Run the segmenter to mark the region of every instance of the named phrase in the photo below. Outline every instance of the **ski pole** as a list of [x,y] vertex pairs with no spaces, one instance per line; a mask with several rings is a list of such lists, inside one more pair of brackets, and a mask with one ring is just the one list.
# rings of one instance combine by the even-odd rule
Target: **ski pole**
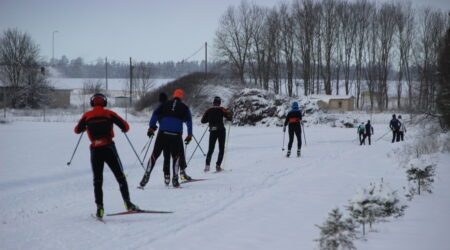
[[[199,145],[198,143],[194,150],[189,159],[187,163],[188,166],[189,164],[189,163],[191,160],[194,154],[199,146]],[[204,136],[206,133],[208,129],[208,128],[207,126],[200,140],[200,142],[202,141]]]
[[145,168],[137,153],[132,144],[126,133],[124,133],[124,134],[128,141],[136,156],[143,169],[145,170]]
[[284,147],[285,141],[285,137],[286,133],[285,129],[283,133],[283,138],[282,151],[286,150],[285,149]]
[[303,133],[305,144],[305,148],[307,145],[306,137],[305,132],[305,128],[303,124],[302,127]]
[[390,132],[392,130],[389,129],[386,133],[379,137],[376,141],[378,141]]
[[85,132],[82,132],[79,138],[75,148],[69,162],[67,162],[67,166],[69,166],[71,163],[74,156],[76,152],[82,137],[84,133]]
[[195,136],[193,136],[193,137],[201,151],[202,151],[203,155],[206,156],[206,155],[201,146],[199,142],[199,140],[198,142]]
[[[144,157],[142,161],[145,162],[145,159],[151,145],[153,139],[153,135],[147,143],[148,145],[145,155],[144,153]],[[142,155],[142,152],[141,153]]]
[[224,154],[224,158],[222,166],[222,169],[224,169],[223,166],[225,165],[227,157],[228,146],[229,142],[229,138],[231,131],[231,121],[229,121],[228,128],[228,132],[225,145]]

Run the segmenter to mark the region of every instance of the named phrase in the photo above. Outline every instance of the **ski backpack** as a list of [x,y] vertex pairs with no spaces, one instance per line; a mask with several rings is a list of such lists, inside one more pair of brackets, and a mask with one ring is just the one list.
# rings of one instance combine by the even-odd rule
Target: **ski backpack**
[[359,132],[364,132],[365,130],[365,126],[364,125],[360,125],[359,128]]

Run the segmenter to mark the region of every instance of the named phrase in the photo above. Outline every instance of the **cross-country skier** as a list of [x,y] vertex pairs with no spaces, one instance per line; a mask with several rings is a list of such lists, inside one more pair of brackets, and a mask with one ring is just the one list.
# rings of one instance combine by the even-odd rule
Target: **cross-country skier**
[[358,135],[359,133],[359,137],[360,145],[361,145],[366,142],[364,142],[365,127],[364,122],[360,122],[362,123],[358,126],[357,131]]
[[119,184],[121,194],[127,210],[138,210],[139,208],[130,201],[128,186],[121,162],[113,140],[114,135],[113,128],[114,123],[125,133],[129,130],[129,124],[114,112],[104,108],[107,104],[107,98],[102,94],[99,93],[91,96],[90,103],[93,109],[85,113],[79,121],[74,130],[78,134],[87,130],[88,135],[91,142],[90,148],[91,154],[91,164],[94,178],[93,178],[95,198],[95,202],[97,206],[96,216],[101,219],[104,214],[103,194],[102,189],[104,163],[106,162],[110,168]]
[[221,97],[215,96],[213,102],[213,107],[209,108],[204,114],[201,120],[202,123],[208,123],[210,132],[208,154],[207,152],[206,162],[204,170],[206,172],[210,170],[210,164],[212,156],[215,146],[217,139],[219,143],[219,152],[218,157],[216,163],[216,171],[222,171],[221,164],[223,159],[224,153],[226,135],[226,131],[223,120],[225,118],[231,122],[232,118],[232,113],[223,107],[221,107]]
[[[164,174],[164,181],[167,186],[170,182],[170,154],[169,150],[167,150],[163,151],[162,140],[159,134],[156,138],[152,154],[151,155],[146,168],[150,168],[150,172],[152,171],[161,152],[163,152],[164,156],[164,162],[163,166]],[[157,109],[166,102],[167,102],[168,98],[166,94],[162,92],[159,95],[159,103],[160,103]],[[154,135],[154,129],[155,131],[157,127],[156,124],[154,128],[149,128],[147,135],[151,139]]]
[[371,125],[370,120],[368,120],[365,126],[365,131],[363,139],[362,144],[365,144],[365,139],[368,138],[368,142],[370,146],[371,144],[371,135],[375,134],[374,133],[373,127]]
[[[151,136],[157,128],[156,123],[159,120],[160,128],[158,135],[160,138],[160,146],[164,151],[168,151],[172,157],[173,161],[173,170],[172,185],[175,187],[179,187],[178,174],[180,166],[181,168],[180,175],[186,178],[185,170],[186,166],[185,160],[181,160],[184,154],[183,141],[182,143],[183,123],[186,123],[188,131],[188,135],[185,139],[185,143],[188,144],[192,138],[192,118],[190,110],[187,105],[183,103],[184,93],[180,88],[174,91],[172,100],[166,102],[158,107],[153,113],[150,122],[150,127],[148,131],[148,135]],[[140,187],[142,188],[147,184],[153,167],[148,165],[146,171],[140,183]]]
[[283,129],[283,132],[287,131],[286,130],[286,126],[289,126],[288,130],[289,136],[288,148],[286,157],[287,156],[288,158],[290,155],[293,142],[294,138],[294,133],[297,138],[297,145],[298,149],[297,152],[297,156],[299,157],[301,153],[301,144],[302,146],[301,135],[302,115],[302,110],[299,109],[299,106],[297,102],[293,102],[292,104],[292,108],[288,113],[286,117]]
[[400,138],[399,133],[399,131],[401,124],[398,120],[397,118],[396,120],[396,116],[397,115],[393,114],[392,119],[390,122],[389,126],[393,133],[392,143],[394,143],[394,141],[399,142]]
[[398,135],[401,141],[404,141],[404,135],[406,132],[406,128],[404,122],[402,121],[402,117],[400,114],[398,117],[398,121],[400,122],[399,135]]

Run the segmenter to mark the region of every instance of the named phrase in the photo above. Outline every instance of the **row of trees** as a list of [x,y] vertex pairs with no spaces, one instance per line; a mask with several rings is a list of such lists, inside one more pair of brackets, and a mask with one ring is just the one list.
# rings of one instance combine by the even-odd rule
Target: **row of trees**
[[[106,62],[105,58],[98,58],[95,62],[87,63],[80,57],[70,60],[65,56],[63,56],[59,59],[54,59],[54,67],[63,77],[74,78],[101,78],[105,77],[106,71],[106,67],[107,65],[108,77],[113,78],[125,78],[129,77],[129,62],[111,61]],[[174,62],[172,61],[155,63],[147,62],[139,62],[133,61],[133,65],[145,65],[145,67],[151,69],[152,78],[177,78],[192,72],[203,72],[205,68],[205,61],[186,61]],[[213,69],[219,67],[213,63],[208,63],[208,68]]]
[[15,108],[22,108],[26,107],[37,108],[43,105],[50,104],[50,94],[52,89],[48,82],[41,65],[38,47],[27,33],[23,33],[16,29],[7,29],[0,37],[0,81],[3,92],[2,98],[4,105],[9,101],[9,105]]
[[[357,108],[361,106],[361,96],[365,89],[369,94],[371,107],[377,106],[381,110],[388,108],[389,88],[395,87],[398,102],[396,107],[401,108],[401,98],[405,82],[407,87],[408,105],[410,109],[415,104],[422,109],[435,110],[437,60],[437,56],[442,38],[446,29],[449,25],[449,19],[446,14],[438,10],[426,9],[417,10],[407,3],[385,3],[379,4],[365,0],[350,1],[344,0],[297,0],[289,4],[283,3],[271,8],[263,7],[243,1],[239,6],[230,6],[222,16],[215,36],[215,47],[217,56],[230,64],[242,82],[249,78],[264,89],[270,89],[277,93],[281,92],[283,80],[285,80],[286,90],[291,97],[294,93],[293,88],[296,79],[302,79],[304,95],[324,93],[328,95],[342,93],[355,95]],[[396,86],[391,86],[388,80],[396,78]],[[344,90],[339,89],[344,85]]]

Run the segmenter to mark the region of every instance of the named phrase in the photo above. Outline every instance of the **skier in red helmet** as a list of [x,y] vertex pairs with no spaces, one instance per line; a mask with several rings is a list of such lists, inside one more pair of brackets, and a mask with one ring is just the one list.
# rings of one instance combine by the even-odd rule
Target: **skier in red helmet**
[[96,216],[101,219],[104,215],[103,196],[102,188],[103,178],[103,170],[105,161],[110,168],[119,184],[121,193],[127,210],[139,210],[138,206],[134,205],[130,200],[129,189],[120,159],[113,140],[114,135],[113,128],[114,123],[125,133],[129,130],[129,124],[114,112],[105,108],[107,104],[107,97],[99,93],[92,96],[90,102],[93,109],[85,113],[79,121],[74,130],[78,134],[87,131],[91,143],[90,147],[91,155],[91,164],[94,177],[93,180],[94,184],[95,202],[97,206]]

